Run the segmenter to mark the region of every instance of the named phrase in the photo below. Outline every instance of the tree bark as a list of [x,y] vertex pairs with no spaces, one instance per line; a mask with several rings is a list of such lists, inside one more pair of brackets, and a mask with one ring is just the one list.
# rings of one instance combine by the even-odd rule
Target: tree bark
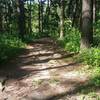
[[3,25],[2,20],[2,14],[0,14],[0,32],[4,31],[3,30],[3,26],[1,25]]
[[93,23],[95,23],[96,19],[96,0],[93,0]]
[[26,33],[25,20],[25,15],[24,2],[23,0],[18,0],[19,10],[19,16],[18,20],[19,30],[19,35],[22,37],[20,38],[24,38],[25,33]]
[[41,2],[38,0],[38,4],[39,2],[38,7],[38,15],[39,19],[38,17],[39,30],[39,34],[41,31]]
[[93,12],[92,14],[93,9],[92,4],[92,0],[82,0],[82,12],[81,25],[81,33],[82,31],[81,38],[81,44],[80,48],[82,49],[86,48],[90,48],[91,46],[92,41],[93,43]]
[[32,33],[32,7],[31,0],[30,0],[29,9],[29,33]]
[[64,0],[61,0],[61,4],[60,8],[61,12],[59,13],[61,13],[60,18],[60,39],[62,39],[64,35]]

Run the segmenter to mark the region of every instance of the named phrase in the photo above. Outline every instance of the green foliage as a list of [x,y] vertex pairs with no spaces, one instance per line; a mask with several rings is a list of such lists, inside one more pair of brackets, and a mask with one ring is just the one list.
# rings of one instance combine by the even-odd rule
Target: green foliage
[[95,24],[94,25],[94,45],[100,46],[100,20],[97,20]]
[[85,63],[86,64],[96,67],[100,67],[100,49],[98,48],[93,48],[85,50],[80,53],[79,60]]
[[59,43],[65,50],[73,52],[78,52],[80,49],[80,41],[79,43],[80,39],[80,33],[78,29],[75,29],[74,26],[73,28],[71,24],[72,24],[71,20],[66,20],[65,23],[65,27],[64,25],[65,29],[65,32],[64,30],[65,35],[63,39],[59,40]]
[[46,12],[46,13],[44,17],[43,25],[44,27],[44,32],[45,30],[48,35],[49,36],[57,39],[59,35],[59,27],[58,29],[59,23],[59,17],[57,11],[57,6],[55,2],[54,5],[51,5],[50,11],[47,7]]
[[100,87],[100,68],[99,67],[95,67],[94,72],[93,70],[94,73],[92,75],[92,79],[91,77],[90,84],[91,84],[98,87],[99,85]]
[[52,39],[53,37],[56,41],[59,37],[59,35],[57,31],[55,30],[56,31],[49,32],[49,35]]
[[20,49],[25,47],[25,44],[21,41],[22,40],[17,37],[18,36],[10,35],[3,33],[4,34],[0,34],[0,63],[2,63],[6,61],[10,58],[16,55],[20,50]]
[[80,52],[79,57],[78,55],[77,60],[82,62],[87,65],[89,65],[88,69],[87,69],[90,73],[91,71],[91,77],[88,84],[94,86],[92,87],[96,87],[100,86],[100,48],[92,48],[90,49],[86,49]]
[[96,92],[91,92],[90,94],[89,92],[89,97],[90,97],[96,100],[100,100],[100,96],[95,93]]
[[[93,84],[92,85],[97,87],[100,86],[100,19],[98,19],[97,19],[95,24],[94,22],[94,45],[95,47],[88,50],[82,51],[79,58],[81,61],[89,65],[90,65],[90,71],[92,68],[92,74],[91,79],[89,83],[89,84]],[[97,13],[98,18],[100,17],[100,12]],[[98,99],[99,100],[100,98]]]
[[[23,6],[25,6],[25,9],[27,9],[25,13],[26,17],[26,23],[27,33],[30,33],[31,34],[29,30],[30,26],[29,24],[31,24],[31,26],[32,30],[30,30],[34,33],[36,33],[38,30],[38,4],[36,3],[32,3],[30,6],[30,3],[27,3]],[[30,21],[31,21],[31,22],[30,23]]]
[[32,32],[34,33],[26,34],[24,37],[24,41],[27,42],[31,42],[35,39],[40,39],[38,38],[42,37],[43,34],[38,32]]

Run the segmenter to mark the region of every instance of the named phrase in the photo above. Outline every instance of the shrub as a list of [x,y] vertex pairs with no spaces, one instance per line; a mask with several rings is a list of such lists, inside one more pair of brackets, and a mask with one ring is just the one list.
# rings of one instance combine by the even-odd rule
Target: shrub
[[79,56],[79,60],[85,63],[86,64],[96,67],[100,67],[100,49],[98,48],[90,48],[92,49],[85,50],[81,52]]
[[64,38],[60,40],[58,38],[59,43],[65,50],[73,52],[78,52],[80,49],[80,34],[79,30],[74,28],[74,27],[71,26],[69,22],[66,22],[65,24],[66,28],[65,26],[65,33],[64,31],[65,35]]
[[18,36],[6,34],[7,33],[2,33],[4,34],[0,34],[0,63],[2,63],[6,61],[13,56],[17,54],[20,50],[20,49],[25,47],[25,43],[22,42],[21,39],[18,38]]
[[94,45],[100,46],[100,20],[97,20],[95,24],[94,25]]
[[91,84],[98,87],[99,85],[100,87],[100,68],[99,67],[95,67],[94,69],[93,67],[92,75],[90,76],[92,76],[89,82]]

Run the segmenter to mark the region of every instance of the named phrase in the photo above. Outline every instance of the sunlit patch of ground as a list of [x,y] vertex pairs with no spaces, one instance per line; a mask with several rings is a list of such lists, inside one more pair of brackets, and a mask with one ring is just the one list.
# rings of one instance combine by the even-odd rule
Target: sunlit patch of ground
[[[81,85],[85,84],[85,82],[89,80],[88,74],[78,71],[84,66],[78,63],[75,63],[72,59],[68,60],[69,57],[73,55],[72,54],[70,55],[62,50],[56,46],[53,46],[53,45],[52,41],[48,40],[50,41],[46,43],[41,40],[41,42],[36,43],[28,45],[25,52],[23,52],[23,54],[19,56],[14,60],[13,59],[14,62],[7,65],[6,64],[7,68],[5,74],[9,75],[8,76],[8,80],[6,82],[5,86],[5,90],[2,92],[0,92],[0,100],[54,100],[52,99],[59,100],[82,100],[78,98],[84,98],[83,94],[82,96],[77,94],[70,94],[73,92]],[[85,99],[83,100],[87,100],[89,99]],[[9,69],[8,67],[9,65]]]

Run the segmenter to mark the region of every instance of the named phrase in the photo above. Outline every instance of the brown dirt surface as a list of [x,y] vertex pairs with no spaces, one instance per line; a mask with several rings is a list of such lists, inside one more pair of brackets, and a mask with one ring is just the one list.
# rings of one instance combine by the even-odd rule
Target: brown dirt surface
[[75,54],[69,54],[69,52],[66,52],[64,51],[54,43],[55,42],[49,39],[42,39],[27,45],[27,47],[23,52],[22,54],[11,60],[6,64],[1,67],[0,72],[0,77],[6,77],[6,78],[3,91],[0,91],[0,100],[54,100],[79,100],[74,97],[73,98],[71,97],[59,99],[61,96],[69,94],[74,91],[77,87],[83,84],[88,80],[88,76],[83,73],[79,73],[78,71],[82,66],[81,64],[77,63],[76,63],[72,60],[67,60],[68,58],[73,56]]

